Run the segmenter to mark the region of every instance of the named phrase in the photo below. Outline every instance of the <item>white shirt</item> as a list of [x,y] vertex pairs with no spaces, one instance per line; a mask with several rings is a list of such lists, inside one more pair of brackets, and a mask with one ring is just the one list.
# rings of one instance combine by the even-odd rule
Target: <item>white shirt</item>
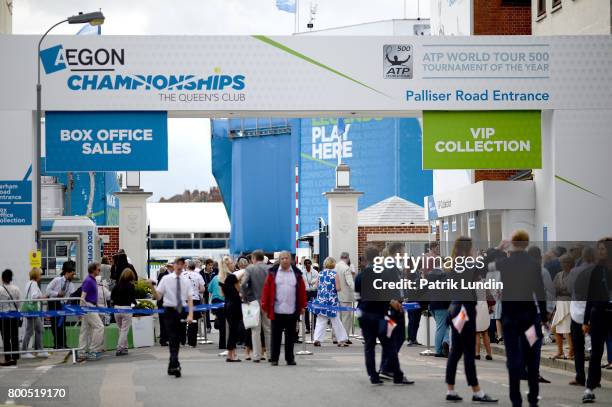
[[306,267],[303,267],[303,273],[306,289],[308,291],[317,291],[318,285],[318,273],[315,269],[311,267],[310,271],[306,271]]
[[275,314],[294,314],[296,310],[296,288],[297,280],[293,271],[291,268],[287,272],[279,268],[276,274],[275,283],[276,285],[274,310]]
[[162,278],[156,290],[159,294],[163,296],[163,307],[172,307],[177,308],[178,304],[177,293],[177,277],[180,281],[180,291],[181,297],[180,299],[186,311],[187,309],[187,301],[192,295],[192,286],[188,278],[186,278],[182,272],[180,278],[174,271]]
[[241,270],[237,270],[232,273],[233,274],[235,275],[239,282],[241,282],[241,281],[244,276],[246,272],[246,269],[239,269]]
[[[0,283],[0,300],[16,301],[20,299],[20,291],[18,287],[13,284],[8,284]],[[4,312],[13,311],[19,311],[19,303],[9,302],[2,302],[0,305],[0,311]]]
[[46,288],[46,292],[49,297],[54,298],[58,298],[60,290],[64,290],[63,298],[69,297],[75,290],[73,283],[66,280],[64,276],[58,276],[53,279]]
[[190,281],[192,289],[192,300],[200,300],[200,290],[203,290],[205,286],[204,280],[200,273],[195,271],[188,271],[181,274],[187,277],[186,278]]

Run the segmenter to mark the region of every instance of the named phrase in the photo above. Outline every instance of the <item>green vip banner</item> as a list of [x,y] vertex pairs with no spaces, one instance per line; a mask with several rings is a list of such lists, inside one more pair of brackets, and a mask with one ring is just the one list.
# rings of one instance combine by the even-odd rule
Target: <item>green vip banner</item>
[[541,118],[540,111],[423,111],[423,169],[541,169]]

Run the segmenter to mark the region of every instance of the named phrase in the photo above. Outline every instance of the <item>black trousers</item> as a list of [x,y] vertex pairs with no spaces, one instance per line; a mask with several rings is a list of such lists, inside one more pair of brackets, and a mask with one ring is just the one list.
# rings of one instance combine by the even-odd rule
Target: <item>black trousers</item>
[[575,380],[582,385],[585,385],[586,378],[585,371],[585,338],[584,334],[582,330],[582,325],[572,320],[571,323],[571,334],[574,352],[574,362],[576,375]]
[[[63,317],[51,317],[51,328],[53,336],[54,342],[54,349],[66,349],[66,327],[65,329],[66,318],[62,316]],[[61,310],[63,306],[60,301],[49,301],[48,306],[48,310]]]
[[0,319],[0,332],[2,336],[3,344],[3,349],[5,353],[4,355],[5,361],[18,360],[19,358],[19,353],[9,353],[12,352],[19,352],[19,340],[18,336],[19,330],[19,318],[6,318],[4,319]]
[[463,327],[460,334],[451,322],[451,347],[446,368],[446,383],[450,385],[455,385],[456,372],[458,367],[459,360],[463,357],[466,379],[469,386],[477,386],[478,382],[475,363],[475,347],[476,341],[475,337],[476,331],[475,322],[475,318],[468,314],[469,318]]
[[[506,353],[507,363],[506,361],[509,377],[509,395],[513,406],[522,406],[522,398],[520,390],[520,382],[526,367],[529,391],[528,396],[528,402],[532,405],[538,405],[540,355],[542,340],[540,320],[536,319],[531,321],[522,319],[514,315],[502,316],[502,325],[504,342]],[[530,347],[525,335],[525,331],[533,324],[539,339]]]
[[285,345],[285,361],[290,362],[295,361],[294,352],[295,330],[298,318],[295,314],[274,314],[274,318],[271,322],[271,361],[278,362],[280,355],[280,351],[283,333],[284,331]]
[[[219,350],[225,350],[227,346],[226,333],[226,321],[224,307],[214,310],[213,312],[216,318],[215,323],[219,332]],[[213,299],[211,304],[219,303],[224,302],[217,299]]]
[[[314,331],[314,330],[316,326],[316,315],[311,315],[307,308],[304,315],[305,321],[306,330],[309,331]],[[306,292],[307,296],[307,301],[309,302],[317,297],[317,291],[308,291]],[[311,325],[312,322],[312,327]]]
[[589,362],[588,375],[586,386],[589,389],[593,390],[601,383],[601,359],[603,355],[604,346],[607,338],[612,330],[612,310],[606,310],[602,308],[593,308],[591,312],[590,322],[591,348],[591,354]]
[[[159,313],[161,314],[158,314],[160,329],[160,336],[159,338],[160,344],[166,344],[167,346],[168,341],[168,337],[166,329],[166,325],[164,321],[164,313]],[[163,308],[163,304],[162,300],[157,302],[158,308]]]
[[[397,355],[401,349],[401,348],[406,337],[405,324],[405,317],[403,312],[401,313],[397,313],[395,317],[397,325],[392,332],[391,338],[389,338],[392,349],[395,353]],[[387,355],[383,355],[381,359],[380,372],[391,373],[394,371],[389,366],[389,361]]]
[[[197,346],[198,323],[197,322],[200,317],[200,312],[194,312],[193,317],[193,323],[187,325],[187,344],[191,346]],[[194,298],[193,303],[194,307],[201,304],[201,300],[195,300]]]
[[416,309],[407,311],[408,317],[408,333],[407,340],[409,341],[416,342],[417,338],[417,333],[419,328],[421,316],[421,309]]
[[[211,324],[210,311],[206,311],[202,313],[204,315],[205,321],[205,325],[206,329],[211,329]],[[205,292],[203,296],[203,300],[202,303],[207,304],[209,304],[209,296],[208,292]]]
[[382,347],[382,358],[385,362],[386,368],[385,370],[393,374],[395,380],[399,381],[403,378],[403,374],[400,369],[397,351],[393,341],[386,336],[386,321],[383,315],[373,314],[364,312],[359,319],[359,322],[364,340],[364,352],[366,369],[370,379],[377,379],[379,375],[377,370],[375,357],[376,339],[379,339]]
[[170,356],[169,359],[169,368],[175,368],[180,367],[179,358],[178,360],[181,337],[185,332],[185,324],[181,322],[181,319],[186,317],[186,312],[180,313],[174,308],[165,307],[164,315],[163,319],[168,337],[168,343]]

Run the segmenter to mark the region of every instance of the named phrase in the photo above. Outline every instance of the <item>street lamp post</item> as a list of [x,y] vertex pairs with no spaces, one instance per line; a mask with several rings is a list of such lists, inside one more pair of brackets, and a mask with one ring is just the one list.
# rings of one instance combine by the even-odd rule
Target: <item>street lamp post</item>
[[41,150],[42,136],[41,121],[42,117],[41,100],[41,88],[40,57],[41,45],[44,39],[52,29],[63,23],[67,22],[70,24],[81,24],[88,23],[92,25],[100,25],[104,23],[105,17],[101,11],[87,13],[81,13],[67,18],[51,26],[43,35],[38,42],[37,55],[37,82],[36,86],[37,104],[36,121],[37,121],[36,144],[36,157],[37,163],[34,183],[37,191],[36,236],[35,237],[37,249],[41,249],[41,217],[42,212],[41,203]]

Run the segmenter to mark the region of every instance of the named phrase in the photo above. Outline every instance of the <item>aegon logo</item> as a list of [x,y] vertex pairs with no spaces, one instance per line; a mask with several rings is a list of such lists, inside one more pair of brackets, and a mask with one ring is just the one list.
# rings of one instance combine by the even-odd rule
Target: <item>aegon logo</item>
[[125,65],[125,49],[115,49],[99,48],[95,49],[85,48],[70,48],[64,49],[62,45],[57,45],[41,51],[40,56],[45,73],[48,74],[62,70],[69,69],[76,72],[81,71],[89,71],[93,72],[100,71],[115,71],[114,67],[118,65]]
[[215,68],[213,74],[195,75],[191,73],[170,74],[146,73],[129,73],[123,72],[115,73],[115,67],[125,66],[125,49],[103,48],[92,49],[88,48],[70,48],[64,49],[62,45],[57,45],[40,51],[40,57],[46,74],[68,69],[74,73],[69,75],[66,80],[67,89],[74,91],[114,91],[118,90],[127,91],[145,90],[186,91],[242,91],[246,86],[246,75],[221,74],[221,68]]

